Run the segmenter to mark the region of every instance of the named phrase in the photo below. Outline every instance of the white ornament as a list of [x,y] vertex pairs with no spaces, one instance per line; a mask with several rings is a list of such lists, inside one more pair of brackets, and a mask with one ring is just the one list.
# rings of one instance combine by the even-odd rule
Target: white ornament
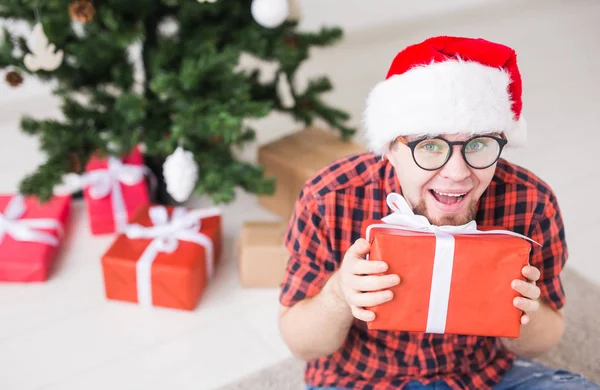
[[188,199],[194,189],[198,175],[198,167],[195,161],[193,154],[179,146],[174,153],[167,157],[163,167],[163,173],[168,193],[178,202],[182,202]]
[[57,50],[54,44],[49,44],[48,39],[43,30],[41,23],[37,23],[34,27],[30,38],[27,44],[31,53],[26,54],[24,58],[24,63],[27,69],[33,72],[40,70],[52,71],[59,67],[63,59],[63,50]]
[[218,0],[198,0],[199,3],[214,3]]
[[289,5],[288,0],[253,0],[251,6],[251,12],[256,22],[266,28],[275,28],[285,21],[289,14]]
[[277,91],[282,107],[287,108],[291,108],[295,105],[295,101],[294,97],[292,93],[291,86],[287,78],[287,76],[283,71],[279,75],[277,83]]

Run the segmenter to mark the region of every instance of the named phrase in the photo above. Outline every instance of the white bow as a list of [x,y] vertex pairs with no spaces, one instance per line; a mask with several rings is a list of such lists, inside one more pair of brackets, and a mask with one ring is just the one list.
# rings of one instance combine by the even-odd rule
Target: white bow
[[396,226],[401,229],[420,232],[443,233],[454,235],[470,235],[499,234],[515,236],[522,238],[541,246],[542,245],[528,237],[512,231],[504,230],[494,230],[484,231],[478,230],[476,221],[471,221],[463,225],[434,225],[424,216],[415,214],[408,204],[403,196],[397,193],[389,193],[386,199],[388,207],[394,212],[381,219],[386,224],[378,224],[370,225],[367,229],[367,237],[368,239],[371,228],[380,227],[394,228]]
[[204,246],[207,236],[199,232],[201,225],[201,220],[207,217],[219,215],[220,213],[219,208],[201,209],[190,211],[180,207],[175,208],[170,220],[166,208],[162,206],[154,206],[149,209],[149,215],[152,222],[153,226],[148,227],[137,224],[128,225],[123,232],[128,238],[135,239],[139,238],[154,239],[156,248],[162,252],[171,253],[177,249],[179,240],[194,242]]
[[213,275],[214,263],[214,251],[212,239],[199,231],[201,227],[201,219],[220,215],[220,210],[216,208],[200,209],[189,211],[180,207],[175,208],[170,219],[165,206],[154,206],[149,209],[149,215],[153,225],[149,227],[136,224],[131,224],[126,227],[123,232],[129,239],[153,239],[136,264],[137,276],[138,303],[143,306],[152,306],[151,272],[152,264],[160,252],[171,253],[177,249],[180,240],[197,243],[205,248],[206,256],[206,278],[210,279]]
[[146,173],[150,175],[152,189],[155,185],[155,179],[150,170],[144,166],[129,164],[125,164],[120,160],[112,156],[108,156],[107,163],[107,168],[91,170],[80,175],[73,173],[68,174],[64,176],[62,184],[54,188],[54,194],[58,195],[71,194],[77,191],[89,188],[89,194],[94,199],[99,199],[111,195],[113,215],[115,222],[116,231],[119,232],[125,227],[128,221],[128,215],[124,197],[120,185],[122,183],[129,186],[139,184],[143,179]]
[[112,156],[108,156],[108,167],[104,169],[98,169],[80,174],[70,173],[64,176],[62,184],[55,187],[54,192],[57,195],[63,195],[70,194],[89,187],[91,197],[97,199],[105,197],[112,191],[115,184],[122,183],[128,185],[134,185],[141,182],[147,169],[142,166],[129,164],[125,164],[120,160]]
[[21,219],[26,210],[25,200],[22,195],[17,195],[11,198],[11,199],[3,213],[0,213],[0,244],[6,235],[10,236],[15,240],[20,241],[39,242],[55,246],[59,244],[59,239],[50,234],[35,229],[56,229],[60,235],[62,231],[60,222],[56,220],[47,218],[31,219]]

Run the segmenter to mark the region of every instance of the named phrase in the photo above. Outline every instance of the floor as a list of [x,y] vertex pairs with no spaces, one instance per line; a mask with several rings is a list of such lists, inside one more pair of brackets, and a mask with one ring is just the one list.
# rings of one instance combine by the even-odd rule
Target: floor
[[[220,266],[197,310],[191,313],[164,309],[143,310],[136,305],[105,301],[99,258],[111,242],[113,237],[91,237],[88,232],[86,215],[80,202],[75,203],[70,233],[52,277],[46,284],[30,285],[0,284],[0,388],[9,390],[142,389],[213,389],[286,358],[289,354],[279,336],[276,323],[278,290],[244,290],[239,285],[233,244],[242,221],[240,217],[242,210],[246,219],[275,219],[274,215],[258,206],[254,197],[240,192],[237,202],[224,208],[226,250]],[[357,124],[365,96],[370,86],[383,77],[390,60],[400,47],[436,34],[479,36],[501,41],[518,49],[524,79],[526,116],[530,126],[531,147],[524,151],[509,151],[506,157],[535,171],[555,188],[563,212],[571,255],[568,265],[600,285],[600,264],[594,240],[600,233],[600,208],[592,206],[600,186],[600,163],[595,146],[600,144],[600,93],[600,53],[596,50],[600,44],[600,2],[593,0],[531,0],[516,6],[432,21],[401,25],[349,36],[343,44],[331,49],[316,51],[310,63],[302,69],[302,75],[330,73],[337,89],[327,98],[353,113]],[[35,142],[18,131],[18,119],[23,112],[41,117],[57,115],[56,101],[43,95],[33,100],[20,100],[16,92],[13,103],[0,106],[0,193],[14,192],[20,178],[42,161]],[[296,124],[275,116],[254,125],[260,127],[259,143],[267,142],[297,128]],[[241,158],[254,159],[257,150],[254,146],[240,153]],[[190,206],[204,205],[206,201],[197,199]],[[3,86],[0,93],[9,95],[13,91]]]

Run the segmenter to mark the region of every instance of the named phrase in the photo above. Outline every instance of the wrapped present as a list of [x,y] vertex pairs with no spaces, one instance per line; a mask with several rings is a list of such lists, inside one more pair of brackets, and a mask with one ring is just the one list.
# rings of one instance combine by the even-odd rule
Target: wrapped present
[[189,211],[181,207],[145,206],[134,216],[132,224],[128,225],[102,257],[102,265],[106,296],[108,299],[135,302],[144,307],[157,306],[193,311],[197,305],[212,274],[221,252],[221,220],[219,208],[201,209]]
[[401,283],[389,289],[395,294],[391,301],[371,308],[377,319],[368,323],[368,328],[376,330],[391,330],[519,338],[522,312],[513,305],[513,300],[519,294],[510,286],[514,279],[523,279],[522,268],[528,264],[531,247],[530,239],[514,232],[490,227],[479,229],[474,221],[462,226],[434,226],[423,216],[415,215],[402,196],[398,194],[390,194],[387,199],[389,206],[394,212],[379,221],[370,221],[366,224],[365,235],[372,247],[367,258],[387,262],[389,266],[387,273],[400,275]]
[[327,165],[341,158],[366,151],[362,145],[354,142],[343,142],[338,134],[316,128],[307,128],[260,147],[258,153],[258,162],[264,168],[266,177],[275,177],[276,181],[275,193],[268,195],[262,195],[258,197],[260,205],[287,220],[291,217],[296,201],[305,182],[310,179],[321,169]]
[[42,203],[36,197],[13,196],[0,196],[0,282],[42,282],[47,280],[52,265],[60,246],[60,241],[70,214],[71,197],[53,197],[47,202]]
[[268,288],[279,287],[283,279],[286,266],[289,258],[289,254],[283,243],[283,240],[287,225],[279,221],[248,221],[243,224],[239,240],[238,255],[239,274],[240,282],[243,287],[249,287]]
[[137,147],[129,155],[119,160],[113,156],[101,157],[96,155],[91,157],[86,166],[86,172],[81,175],[71,173],[65,176],[62,184],[56,187],[54,192],[59,195],[66,194],[71,194],[79,190],[83,190],[90,227],[92,234],[97,235],[109,234],[119,232],[130,222],[133,215],[137,212],[139,208],[150,203],[149,190],[144,176],[147,174],[154,179],[150,170],[143,165],[143,157]]

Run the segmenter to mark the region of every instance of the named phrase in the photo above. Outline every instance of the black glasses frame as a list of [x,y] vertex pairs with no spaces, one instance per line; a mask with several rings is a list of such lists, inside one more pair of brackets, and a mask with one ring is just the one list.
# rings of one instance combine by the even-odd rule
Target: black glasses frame
[[[452,157],[454,150],[454,146],[458,145],[461,146],[461,153],[465,162],[471,167],[475,169],[486,169],[495,164],[500,157],[503,150],[507,143],[507,139],[489,135],[478,135],[463,141],[449,141],[441,137],[423,138],[413,141],[408,142],[402,137],[398,137],[397,140],[410,148],[414,162],[422,169],[429,171],[433,171],[441,169],[450,159]],[[415,154],[415,149],[418,144],[426,140],[431,140],[434,139],[438,139],[448,144],[450,151],[442,164],[436,168],[423,168],[417,161]],[[488,138],[493,139],[498,142],[499,146],[498,154],[492,163],[484,167],[477,167],[470,164],[466,156],[466,145],[472,141],[481,138]]]

